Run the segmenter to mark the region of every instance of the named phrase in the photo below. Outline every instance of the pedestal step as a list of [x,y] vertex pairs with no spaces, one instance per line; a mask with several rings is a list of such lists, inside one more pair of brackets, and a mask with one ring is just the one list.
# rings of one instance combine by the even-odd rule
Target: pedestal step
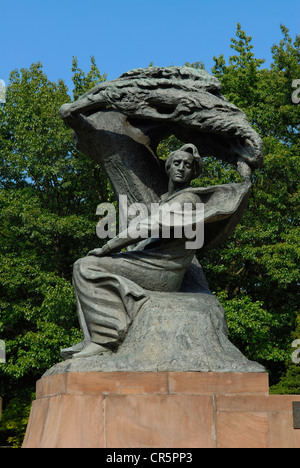
[[283,396],[279,395],[268,395],[268,377],[267,373],[217,373],[177,372],[84,372],[80,373],[66,373],[45,377],[37,382],[37,395],[32,407],[23,447],[30,448],[203,448],[300,448],[300,430],[293,428],[292,401],[300,401],[300,395]]

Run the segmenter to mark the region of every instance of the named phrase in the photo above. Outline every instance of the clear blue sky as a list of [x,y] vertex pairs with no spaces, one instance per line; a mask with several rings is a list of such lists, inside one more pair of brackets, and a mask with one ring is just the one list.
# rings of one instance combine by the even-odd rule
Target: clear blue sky
[[91,55],[95,56],[97,65],[102,73],[107,73],[109,79],[114,79],[130,69],[148,66],[151,61],[158,66],[182,65],[186,62],[203,61],[209,72],[213,64],[213,56],[219,56],[222,52],[226,58],[231,54],[230,39],[235,36],[237,22],[241,23],[242,29],[253,38],[254,52],[256,57],[266,59],[266,65],[270,65],[271,57],[270,47],[282,38],[280,27],[281,22],[288,27],[293,38],[300,33],[300,0],[118,0],[2,0],[0,10],[1,19],[0,76],[7,83],[10,72],[15,69],[27,68],[34,62],[40,61],[50,80],[55,81],[61,78],[71,87],[71,65],[73,56],[77,56],[80,68],[87,72],[89,68]]

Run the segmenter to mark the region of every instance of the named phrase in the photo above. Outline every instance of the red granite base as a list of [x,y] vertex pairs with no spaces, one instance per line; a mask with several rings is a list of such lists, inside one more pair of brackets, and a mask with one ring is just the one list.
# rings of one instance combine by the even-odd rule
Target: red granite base
[[300,395],[269,395],[268,375],[264,373],[250,373],[144,372],[117,372],[107,373],[90,372],[59,374],[43,378],[37,382],[37,392],[36,399],[33,403],[24,441],[23,448],[213,448],[300,448],[300,430],[293,427],[292,401],[300,401]]

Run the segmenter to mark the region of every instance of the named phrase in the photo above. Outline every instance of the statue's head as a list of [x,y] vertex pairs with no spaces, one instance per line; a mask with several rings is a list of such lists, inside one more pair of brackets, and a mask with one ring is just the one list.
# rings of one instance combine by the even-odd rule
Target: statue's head
[[202,160],[195,145],[191,144],[186,144],[179,149],[171,153],[166,161],[165,168],[168,175],[171,180],[177,185],[186,185],[199,176],[202,170]]

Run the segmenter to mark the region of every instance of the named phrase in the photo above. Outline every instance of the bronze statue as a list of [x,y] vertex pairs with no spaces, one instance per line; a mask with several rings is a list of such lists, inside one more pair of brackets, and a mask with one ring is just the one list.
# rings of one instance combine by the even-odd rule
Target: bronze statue
[[[211,293],[200,265],[195,255],[197,250],[214,249],[230,236],[247,207],[252,171],[262,165],[262,147],[260,138],[248,123],[245,114],[220,95],[220,82],[205,71],[182,67],[162,68],[152,67],[145,70],[134,70],[123,75],[117,80],[99,84],[74,103],[64,105],[60,112],[63,119],[74,129],[77,146],[99,164],[108,175],[117,196],[127,194],[129,204],[141,202],[148,208],[154,204],[158,206],[157,213],[138,221],[139,237],[131,235],[131,226],[75,263],[73,281],[76,294],[79,320],[84,339],[78,344],[61,352],[65,361],[54,366],[46,374],[69,371],[226,371],[249,372],[265,372],[264,367],[250,361],[228,340],[225,312],[216,297]],[[215,156],[235,165],[241,176],[241,182],[207,187],[190,187],[191,180],[199,176],[203,162],[198,152]],[[155,155],[158,143],[172,133],[187,144],[171,154],[165,164]],[[174,211],[169,217],[164,215],[171,205],[176,205],[182,213],[188,204],[189,209],[186,217],[176,217]],[[196,243],[198,228],[203,230],[202,242]],[[178,219],[181,219],[181,235],[177,235]],[[153,219],[156,225],[156,235],[153,235]],[[169,236],[164,236],[164,228],[168,228]]]

